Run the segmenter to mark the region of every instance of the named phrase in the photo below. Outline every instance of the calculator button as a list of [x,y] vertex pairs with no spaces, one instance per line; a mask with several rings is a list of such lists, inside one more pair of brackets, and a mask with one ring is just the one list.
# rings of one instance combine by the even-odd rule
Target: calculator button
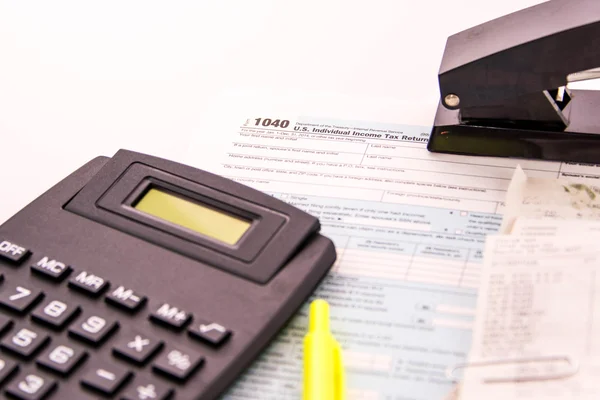
[[176,380],[185,381],[204,361],[204,357],[195,352],[189,350],[170,347],[157,359],[153,365],[153,371],[164,374]]
[[0,359],[0,384],[2,384],[6,381],[18,370],[18,366],[16,362],[13,361],[3,357],[1,358]]
[[78,346],[74,346],[65,342],[61,342],[56,344],[55,344],[37,359],[37,364],[63,376],[69,375],[75,368],[78,365],[87,357],[87,352]]
[[172,389],[161,383],[152,381],[153,380],[136,379],[127,391],[123,395],[120,399],[123,400],[166,400],[170,398],[174,392]]
[[178,330],[182,328],[189,322],[191,318],[191,314],[175,307],[173,307],[166,303],[164,303],[150,315],[151,320],[158,323],[165,325]]
[[68,285],[72,288],[78,290],[94,297],[98,296],[108,287],[109,283],[105,279],[93,274],[91,274],[85,271],[81,271],[81,272],[74,276],[70,279]]
[[35,264],[31,265],[32,271],[38,274],[51,279],[51,280],[58,281],[64,279],[71,269],[71,267],[60,261],[44,256]]
[[22,286],[18,286],[16,287],[6,287],[0,294],[0,304],[11,310],[22,314],[27,312],[29,308],[33,306],[38,300],[42,298],[43,294],[40,290],[32,289]]
[[195,338],[203,341],[214,346],[218,346],[224,343],[228,339],[231,334],[230,330],[217,323],[201,322],[195,322],[193,326],[189,330],[190,335]]
[[80,307],[68,304],[62,301],[56,300],[53,300],[41,305],[33,311],[32,318],[36,321],[58,329],[62,328],[68,322],[80,311]]
[[40,376],[36,373],[24,373],[11,383],[11,385],[6,389],[7,393],[20,400],[38,400],[45,399],[48,394],[57,387],[57,383],[55,380]]
[[8,329],[12,327],[13,323],[13,321],[9,318],[7,316],[3,315],[0,314],[0,335],[4,334]]
[[38,332],[29,328],[21,328],[12,335],[6,337],[0,344],[1,347],[18,355],[25,358],[29,358],[51,339],[48,335]]
[[13,263],[19,264],[27,258],[31,253],[31,251],[24,247],[16,243],[9,242],[8,240],[0,240],[0,259],[4,259]]
[[115,346],[112,350],[115,354],[125,358],[132,362],[139,364],[143,364],[147,362],[149,358],[159,350],[162,346],[163,342],[142,333],[136,332],[129,335],[125,335]]
[[134,292],[130,289],[126,289],[123,285],[116,288],[116,289],[109,293],[105,299],[108,303],[122,308],[129,311],[135,311],[146,301],[146,297]]
[[85,374],[81,381],[83,385],[101,392],[106,395],[111,396],[115,394],[123,384],[125,384],[133,374],[125,368],[115,365],[114,363],[102,362],[103,363],[98,363]]
[[74,337],[93,345],[98,345],[108,338],[109,335],[118,327],[118,323],[114,320],[108,319],[95,315],[94,315],[84,317],[84,318],[69,329],[69,334]]

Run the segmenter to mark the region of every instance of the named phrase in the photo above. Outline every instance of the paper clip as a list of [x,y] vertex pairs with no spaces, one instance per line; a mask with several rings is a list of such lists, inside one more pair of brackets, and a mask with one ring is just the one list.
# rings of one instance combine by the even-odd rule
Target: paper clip
[[569,366],[562,371],[540,375],[527,374],[515,376],[510,376],[483,378],[484,383],[520,382],[553,380],[566,378],[576,374],[579,369],[579,365],[568,356],[541,356],[537,357],[493,360],[458,364],[447,369],[447,377],[455,382],[459,380],[454,374],[456,370],[460,369],[476,367],[486,367],[503,365],[535,363],[558,362],[565,362]]

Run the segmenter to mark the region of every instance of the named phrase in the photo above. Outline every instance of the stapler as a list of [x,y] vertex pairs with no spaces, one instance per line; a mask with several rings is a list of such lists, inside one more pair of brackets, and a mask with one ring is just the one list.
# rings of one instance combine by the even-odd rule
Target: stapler
[[428,144],[428,151],[477,156],[505,157],[581,163],[600,163],[600,94],[592,90],[578,90],[568,87],[573,82],[600,77],[600,0],[551,0],[479,25],[448,37],[439,72],[440,101]]

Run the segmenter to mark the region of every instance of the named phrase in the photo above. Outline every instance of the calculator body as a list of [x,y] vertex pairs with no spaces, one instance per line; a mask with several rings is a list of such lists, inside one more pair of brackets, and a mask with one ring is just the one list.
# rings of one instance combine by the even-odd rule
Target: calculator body
[[[108,398],[134,400],[180,399],[215,399],[226,391],[279,332],[313,292],[337,258],[332,241],[321,234],[318,219],[271,196],[219,176],[178,163],[121,149],[112,158],[97,157],[65,178],[0,226],[0,391],[22,399],[97,399]],[[157,184],[175,192],[181,187],[187,200],[195,198],[247,219],[242,238],[235,243],[209,238],[144,211],[137,210],[131,197],[139,197]]]

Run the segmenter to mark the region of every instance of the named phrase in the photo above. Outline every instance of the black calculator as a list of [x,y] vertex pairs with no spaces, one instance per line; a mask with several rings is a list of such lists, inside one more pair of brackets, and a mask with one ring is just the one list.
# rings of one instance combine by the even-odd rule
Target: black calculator
[[120,399],[125,400],[214,399],[225,393],[300,308],[328,272],[336,259],[334,243],[320,233],[319,219],[279,199],[223,177],[179,163],[121,149],[112,158],[97,157],[79,168],[0,226],[0,390],[5,397],[26,400],[51,399]]

